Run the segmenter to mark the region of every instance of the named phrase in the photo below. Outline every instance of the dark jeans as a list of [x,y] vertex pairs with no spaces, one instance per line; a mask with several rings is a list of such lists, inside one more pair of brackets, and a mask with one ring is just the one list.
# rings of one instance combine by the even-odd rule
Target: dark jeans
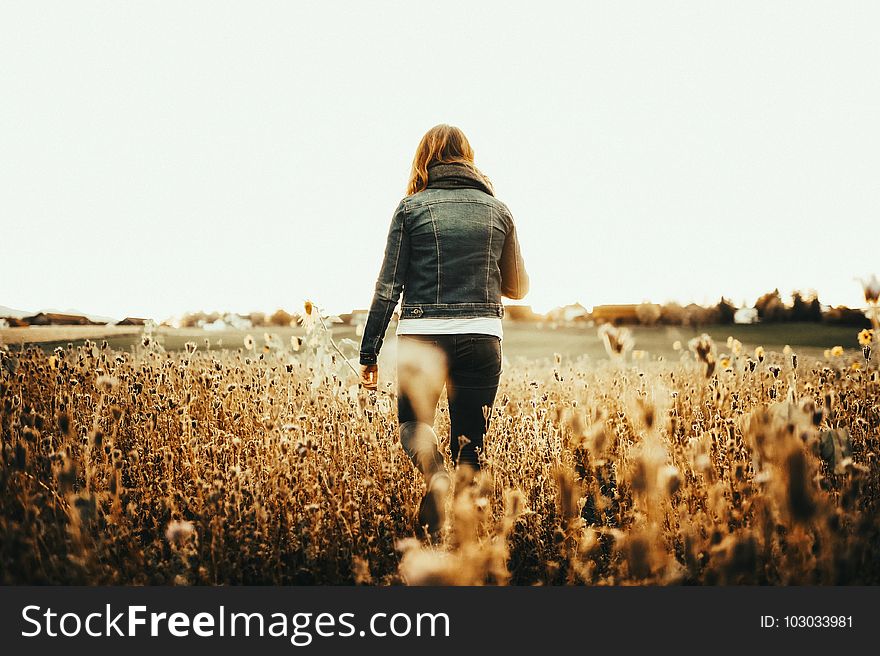
[[[443,468],[443,460],[438,450],[437,439],[432,428],[436,407],[445,382],[447,389],[451,429],[450,442],[452,459],[454,464],[466,464],[478,470],[480,466],[478,453],[482,451],[485,433],[488,429],[490,412],[497,392],[502,366],[501,340],[497,336],[482,334],[438,334],[434,335],[402,335],[398,337],[399,352],[415,341],[435,347],[432,357],[445,362],[445,380],[433,384],[427,383],[414,389],[412,380],[401,380],[406,375],[414,376],[412,371],[398,362],[398,413],[402,444],[416,466],[422,471],[429,483],[433,474]],[[420,397],[415,403],[406,392],[408,388]],[[430,408],[419,418],[417,408]],[[488,412],[484,415],[483,406],[488,406]]]

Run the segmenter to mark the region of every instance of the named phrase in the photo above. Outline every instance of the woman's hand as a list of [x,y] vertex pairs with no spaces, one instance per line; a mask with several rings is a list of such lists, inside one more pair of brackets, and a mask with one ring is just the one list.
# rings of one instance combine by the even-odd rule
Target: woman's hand
[[361,365],[360,383],[365,389],[372,390],[376,390],[378,381],[378,366],[375,364],[371,365]]

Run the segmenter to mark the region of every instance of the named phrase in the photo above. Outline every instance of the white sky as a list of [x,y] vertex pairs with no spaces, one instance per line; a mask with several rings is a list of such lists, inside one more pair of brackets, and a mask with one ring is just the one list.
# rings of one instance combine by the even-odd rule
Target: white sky
[[98,314],[165,317],[189,310],[295,310],[307,296],[336,313],[369,305],[392,211],[402,196],[415,146],[424,132],[439,121],[458,125],[468,134],[480,165],[514,214],[533,287],[526,301],[540,311],[569,302],[710,301],[723,294],[751,303],[762,291],[816,288],[824,302],[862,304],[858,277],[880,269],[877,253],[880,196],[880,4],[873,2],[455,2],[211,2],[2,2],[0,22],[0,304],[23,309],[71,307]]

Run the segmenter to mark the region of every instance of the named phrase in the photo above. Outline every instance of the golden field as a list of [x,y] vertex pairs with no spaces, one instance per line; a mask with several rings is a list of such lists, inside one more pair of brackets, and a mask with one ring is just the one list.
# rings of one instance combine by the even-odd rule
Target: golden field
[[[738,342],[697,338],[662,360],[631,348],[622,332],[610,330],[607,359],[559,358],[553,363],[506,361],[487,439],[484,472],[474,481],[459,472],[442,543],[431,545],[415,540],[414,518],[424,485],[397,441],[393,371],[377,395],[358,388],[352,369],[317,325],[288,343],[271,335],[224,350],[208,350],[196,340],[179,351],[166,351],[149,334],[128,352],[92,341],[47,352],[33,346],[0,350],[0,583],[133,584],[875,584],[880,583],[880,431],[880,391],[873,334],[862,335],[864,350],[827,352],[825,357],[747,349]],[[449,433],[443,398],[435,420],[438,436]]]

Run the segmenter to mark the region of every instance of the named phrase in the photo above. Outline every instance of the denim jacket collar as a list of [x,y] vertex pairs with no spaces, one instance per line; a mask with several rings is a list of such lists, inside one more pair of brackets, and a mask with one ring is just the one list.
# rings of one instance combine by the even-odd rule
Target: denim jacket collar
[[428,174],[427,188],[453,189],[460,188],[475,188],[493,196],[495,195],[487,182],[467,165],[456,162],[448,163],[434,162],[427,166]]

